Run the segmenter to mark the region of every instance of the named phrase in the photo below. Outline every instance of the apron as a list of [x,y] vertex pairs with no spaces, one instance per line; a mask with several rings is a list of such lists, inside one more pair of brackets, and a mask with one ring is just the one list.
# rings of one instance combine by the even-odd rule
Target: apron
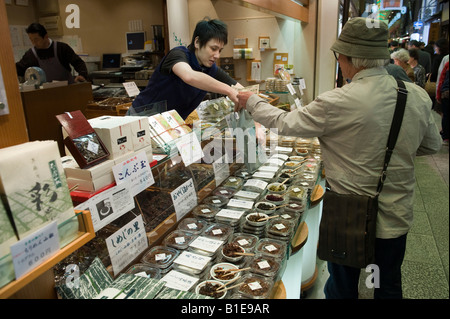
[[57,56],[57,43],[58,42],[54,41],[54,56],[55,57],[43,60],[39,58],[36,51],[34,47],[32,49],[33,53],[37,59],[40,67],[45,73],[47,82],[56,81],[61,81],[68,80],[69,85],[70,84],[74,83],[74,78],[71,73],[71,72],[66,69],[60,62]]

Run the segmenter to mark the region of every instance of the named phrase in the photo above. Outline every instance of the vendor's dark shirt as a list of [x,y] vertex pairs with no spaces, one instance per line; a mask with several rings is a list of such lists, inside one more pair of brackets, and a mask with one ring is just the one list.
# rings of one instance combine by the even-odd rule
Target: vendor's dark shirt
[[219,81],[230,85],[234,85],[238,82],[233,79],[224,71],[215,65],[210,68],[203,67],[199,64],[194,52],[189,51],[186,47],[176,47],[167,54],[156,69],[147,86],[134,100],[129,112],[131,114],[139,113],[143,110],[144,106],[157,102],[166,101],[168,110],[175,109],[185,119],[200,103],[204,98],[207,92],[196,88],[185,83],[175,74],[172,71],[173,66],[179,62],[185,62],[189,64],[194,71],[202,72],[209,75]]
[[[88,73],[87,68],[85,63],[74,51],[68,44],[62,42],[58,42],[57,47],[57,55],[59,60],[63,67],[69,71],[71,70],[71,66],[82,76],[87,79],[88,77]],[[24,55],[20,61],[16,63],[16,68],[18,76],[24,76],[26,70],[30,67],[39,67],[39,63],[31,49],[29,49]],[[54,57],[54,40],[48,49],[35,49],[37,54],[41,60],[49,59]]]

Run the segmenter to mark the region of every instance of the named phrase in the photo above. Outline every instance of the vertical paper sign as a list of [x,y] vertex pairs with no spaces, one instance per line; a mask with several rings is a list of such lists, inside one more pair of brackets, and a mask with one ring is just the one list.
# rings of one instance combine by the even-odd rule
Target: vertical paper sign
[[129,97],[133,97],[139,95],[140,91],[135,82],[124,82],[123,85]]
[[197,137],[195,133],[190,133],[179,138],[179,140],[176,144],[184,163],[186,167],[193,163],[201,160],[204,155],[200,144]]
[[16,279],[18,279],[31,270],[35,268],[51,257],[53,255],[59,250],[59,236],[56,220],[46,226],[24,238],[10,247],[15,271]]
[[114,274],[116,275],[128,265],[133,260],[148,247],[148,243],[142,217],[143,216],[139,215],[125,226],[106,239],[107,248],[110,256]]
[[171,196],[173,201],[176,213],[177,220],[182,220],[180,219],[195,207],[197,206],[197,196],[195,187],[192,179],[190,179],[172,192],[171,191]]
[[119,164],[115,165],[113,168],[113,172],[117,185],[119,185],[126,181],[130,181],[131,188],[131,192],[132,196],[135,196],[153,184],[154,184],[154,180],[150,166],[148,160],[146,153],[142,151]]

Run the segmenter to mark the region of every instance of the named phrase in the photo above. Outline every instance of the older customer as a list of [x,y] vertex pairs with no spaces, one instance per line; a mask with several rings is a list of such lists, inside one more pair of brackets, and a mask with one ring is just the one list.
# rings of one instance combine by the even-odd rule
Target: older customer
[[423,88],[425,87],[426,79],[426,75],[425,70],[422,65],[420,65],[418,61],[419,57],[419,54],[417,49],[411,49],[410,48],[409,53],[410,58],[408,62],[409,66],[413,69],[414,73],[415,81],[416,84]]
[[[280,135],[307,137],[318,137],[321,144],[328,185],[336,192],[344,194],[356,194],[374,196],[385,153],[385,149],[397,99],[397,81],[383,68],[391,60],[387,45],[388,37],[388,26],[381,21],[379,27],[374,27],[373,20],[366,24],[366,18],[354,18],[346,23],[338,39],[331,48],[338,57],[339,66],[345,79],[351,79],[350,83],[341,88],[337,88],[319,95],[314,101],[304,107],[291,112],[284,111],[272,106],[256,95],[249,92],[238,93],[239,103],[236,107],[236,111],[246,108],[253,118],[268,128],[277,128]],[[440,135],[431,112],[431,100],[426,92],[413,83],[405,82],[408,94],[403,123],[394,152],[392,156],[383,190],[380,195],[376,229],[375,262],[380,270],[380,287],[374,291],[374,298],[402,298],[401,267],[404,257],[407,234],[413,223],[413,200],[415,184],[414,161],[416,155],[424,155],[436,153],[442,146]],[[325,287],[326,298],[357,298],[360,269],[328,262],[328,268],[330,275]]]
[[411,81],[415,82],[415,76],[414,71],[410,65],[408,63],[410,59],[410,57],[409,52],[405,49],[401,49],[391,54],[391,58],[394,60],[394,64],[401,66],[404,69]]

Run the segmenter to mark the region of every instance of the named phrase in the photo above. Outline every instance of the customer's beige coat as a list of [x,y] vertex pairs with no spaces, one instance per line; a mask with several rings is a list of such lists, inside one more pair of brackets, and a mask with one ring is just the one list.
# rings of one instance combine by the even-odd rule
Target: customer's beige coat
[[[278,128],[278,133],[285,136],[319,137],[321,144],[327,180],[335,192],[374,195],[382,167],[386,146],[397,98],[397,82],[384,68],[374,68],[361,71],[354,76],[351,83],[320,95],[311,103],[302,108],[292,112],[285,112],[266,103],[256,95],[252,95],[248,100],[246,107],[255,120],[268,128]],[[407,103],[402,128],[388,170],[387,180],[379,199],[379,211],[377,223],[377,238],[395,238],[407,233],[412,225],[413,217],[413,201],[415,185],[414,160],[416,155],[432,154],[440,150],[442,143],[439,132],[431,113],[432,103],[427,93],[414,83],[405,83],[408,93]]]

